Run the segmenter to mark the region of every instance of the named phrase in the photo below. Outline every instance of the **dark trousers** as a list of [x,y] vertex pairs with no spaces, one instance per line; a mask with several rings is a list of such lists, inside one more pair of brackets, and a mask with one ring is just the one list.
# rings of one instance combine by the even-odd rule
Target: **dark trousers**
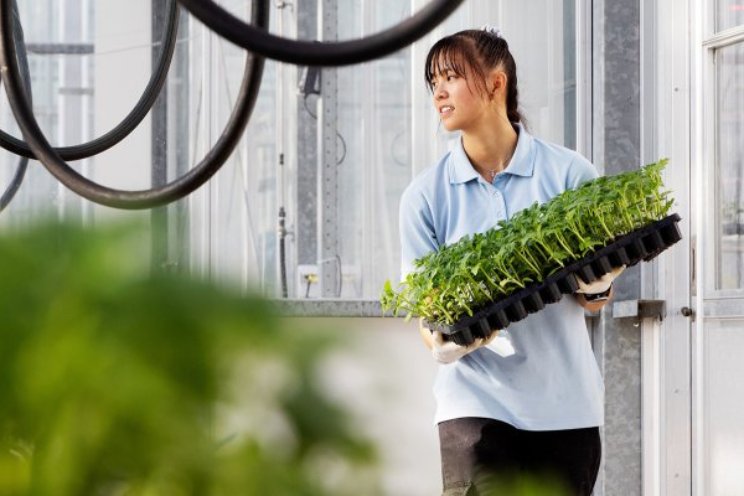
[[444,496],[479,496],[529,494],[590,496],[598,473],[601,457],[601,443],[598,427],[552,431],[527,431],[518,429],[506,423],[491,419],[479,418],[460,418],[439,423],[439,428]]

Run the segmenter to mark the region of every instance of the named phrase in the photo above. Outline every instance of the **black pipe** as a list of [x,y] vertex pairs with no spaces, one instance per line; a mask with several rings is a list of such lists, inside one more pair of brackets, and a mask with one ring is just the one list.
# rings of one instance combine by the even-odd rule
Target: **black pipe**
[[286,257],[286,237],[287,233],[285,225],[286,219],[286,211],[282,205],[279,209],[278,220],[279,254],[280,275],[281,293],[283,298],[288,298],[287,276]]
[[378,33],[360,39],[337,42],[324,42],[291,40],[270,34],[240,20],[211,0],[178,0],[181,4],[202,22],[216,33],[241,47],[268,58],[298,65],[329,66],[339,66],[360,63],[387,55],[407,46],[423,36],[446,18],[461,4],[464,0],[433,0],[417,13],[394,26]]
[[[23,82],[29,102],[32,102],[31,78],[25,46],[25,39],[20,19],[17,2],[13,0],[12,5],[12,14],[14,26],[13,35],[16,43],[20,48],[17,53],[22,73]],[[16,170],[7,188],[0,197],[0,212],[2,212],[11,202],[20,188],[26,173],[29,159],[26,157],[20,157]]]
[[[249,119],[257,98],[263,72],[264,57],[247,55],[243,79],[236,104],[231,114],[227,125],[219,139],[203,160],[187,173],[167,185],[146,190],[128,191],[106,187],[86,178],[70,167],[53,149],[42,132],[25,97],[19,75],[18,63],[15,59],[16,49],[12,34],[11,13],[11,0],[0,0],[0,71],[4,76],[6,90],[12,110],[25,138],[35,155],[54,176],[74,192],[94,202],[117,208],[138,209],[163,205],[184,197],[205,183],[228,159],[240,139]],[[263,30],[268,26],[269,0],[253,0],[252,21]]]
[[[167,9],[167,22],[162,45],[156,67],[143,93],[135,106],[121,122],[107,133],[89,142],[77,145],[53,148],[63,160],[72,161],[87,158],[101,153],[119,143],[135,129],[148,113],[154,104],[166,80],[176,44],[179,20],[179,9],[176,0],[168,0]],[[35,158],[31,148],[23,141],[0,130],[0,147],[18,155],[30,158]],[[20,30],[20,19],[17,24]]]
[[20,187],[25,176],[29,159],[25,157],[20,157],[15,173],[6,189],[0,197],[0,213],[4,210],[14,198]]

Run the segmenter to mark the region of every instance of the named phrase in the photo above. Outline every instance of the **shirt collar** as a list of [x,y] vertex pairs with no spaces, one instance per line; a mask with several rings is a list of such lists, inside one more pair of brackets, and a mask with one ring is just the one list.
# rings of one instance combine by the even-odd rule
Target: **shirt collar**
[[[508,166],[503,172],[504,173],[527,177],[532,176],[534,168],[534,157],[532,144],[533,138],[524,128],[521,124],[517,123],[518,133],[518,139],[516,148]],[[450,166],[450,184],[464,183],[479,177],[479,175],[472,165],[462,145],[462,138],[457,140],[457,144],[451,155]]]

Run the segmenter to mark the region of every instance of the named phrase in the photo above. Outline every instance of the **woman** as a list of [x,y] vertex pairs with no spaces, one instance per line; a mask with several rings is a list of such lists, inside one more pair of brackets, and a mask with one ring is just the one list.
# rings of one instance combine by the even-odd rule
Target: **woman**
[[[444,340],[442,334],[420,327],[424,342],[440,365],[434,389],[437,405],[435,419],[439,429],[444,495],[484,494],[482,480],[509,477],[557,477],[572,494],[590,495],[598,472],[601,453],[599,427],[603,421],[603,383],[592,351],[583,310],[598,311],[612,295],[612,280],[622,271],[622,267],[591,284],[582,284],[578,292],[509,327],[510,343],[498,343],[480,339],[466,348]],[[518,106],[516,65],[506,42],[495,29],[466,30],[441,39],[429,50],[424,74],[442,123],[447,130],[462,132],[457,147],[415,178],[402,195],[400,217],[403,277],[413,269],[413,260],[467,235],[487,230],[537,201],[541,203],[598,175],[594,167],[578,153],[533,137],[526,131]]]

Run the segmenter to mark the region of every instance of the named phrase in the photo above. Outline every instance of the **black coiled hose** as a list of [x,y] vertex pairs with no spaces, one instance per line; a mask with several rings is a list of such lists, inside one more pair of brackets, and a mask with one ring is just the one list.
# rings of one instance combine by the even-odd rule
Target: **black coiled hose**
[[[23,81],[27,96],[30,102],[32,93],[31,91],[30,73],[25,46],[25,42],[16,1],[13,1],[12,8],[12,13],[14,25],[13,35],[16,43],[19,48],[18,53],[18,57],[22,73]],[[4,210],[13,199],[20,188],[26,173],[29,159],[28,157],[22,156],[19,160],[16,170],[9,184],[6,189],[0,197],[0,213]]]
[[[258,94],[264,67],[264,57],[247,55],[244,73],[236,104],[221,136],[203,160],[187,173],[162,187],[136,191],[126,191],[107,187],[85,178],[67,164],[48,142],[37,124],[30,106],[24,94],[15,57],[16,49],[12,34],[11,13],[12,0],[0,0],[0,67],[11,107],[24,136],[35,156],[57,179],[74,192],[94,202],[113,207],[128,209],[148,208],[166,204],[184,197],[206,182],[228,159],[238,142],[248,122]],[[260,30],[268,27],[269,0],[253,0],[252,21]]]
[[[176,0],[168,0],[166,29],[156,68],[139,100],[127,116],[115,127],[103,135],[89,142],[78,145],[54,148],[63,160],[72,161],[87,158],[101,153],[119,143],[135,129],[148,113],[154,104],[166,80],[176,45],[178,28],[179,10]],[[35,158],[31,148],[23,141],[0,130],[0,147],[18,155],[30,158]],[[20,19],[17,24],[20,30]]]
[[427,33],[446,18],[461,4],[464,0],[431,0],[429,4],[414,15],[392,27],[378,33],[359,39],[337,42],[323,42],[291,40],[270,34],[240,20],[211,0],[178,0],[182,5],[212,30],[240,47],[272,59],[299,65],[322,66],[339,66],[364,62],[387,55],[409,45]]
[[[178,0],[194,15],[220,35],[255,54],[247,56],[243,79],[236,104],[225,129],[215,145],[201,162],[183,176],[161,187],[136,191],[119,190],[101,185],[82,176],[68,165],[64,160],[77,160],[98,154],[119,142],[139,124],[154,103],[165,81],[175,45],[178,15],[175,0],[169,0],[169,21],[158,65],[139,102],[128,116],[115,128],[103,136],[85,144],[55,149],[49,144],[34,117],[31,105],[24,93],[16,57],[20,43],[14,40],[14,31],[20,31],[20,21],[14,29],[12,16],[13,0],[0,0],[0,70],[11,107],[27,144],[0,131],[0,146],[24,157],[37,158],[61,182],[73,191],[94,202],[118,208],[133,209],[154,207],[177,200],[191,193],[209,179],[230,156],[247,124],[256,101],[263,71],[264,57],[301,65],[334,66],[359,63],[387,55],[414,42],[451,14],[464,0],[433,0],[416,14],[394,26],[371,36],[354,40],[322,43],[292,40],[267,33],[269,0],[253,0],[251,25],[244,23],[210,0]],[[14,190],[26,171],[24,162],[8,191]]]

